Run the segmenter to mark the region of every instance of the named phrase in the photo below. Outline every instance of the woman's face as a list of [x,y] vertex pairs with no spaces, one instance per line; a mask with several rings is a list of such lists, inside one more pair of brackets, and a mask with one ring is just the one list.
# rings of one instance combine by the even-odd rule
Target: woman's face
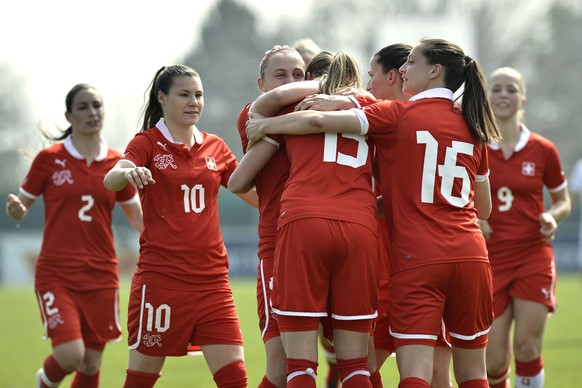
[[509,118],[517,114],[522,109],[525,104],[525,97],[522,92],[519,80],[514,75],[506,73],[498,73],[492,77],[491,77],[489,85],[489,101],[493,112],[496,118],[501,119]]
[[98,133],[101,131],[103,126],[104,112],[102,97],[97,90],[90,88],[81,90],[74,96],[71,106],[71,111],[65,113],[65,117],[72,127],[73,133],[85,134]]
[[403,64],[399,70],[402,75],[403,83],[403,87],[402,89],[405,94],[409,96],[413,96],[423,91],[428,89],[431,73],[435,66],[428,63],[426,58],[422,53],[422,46],[417,44],[413,49],[408,57],[407,61]]
[[383,71],[383,66],[377,61],[378,57],[374,56],[370,62],[370,67],[368,73],[369,77],[370,77],[366,86],[366,90],[370,92],[376,99],[390,99],[393,95],[393,91],[391,88],[390,77],[393,76],[397,77],[396,82],[393,87],[401,88],[402,81],[400,75],[396,69],[392,69],[385,73]]
[[264,77],[258,80],[260,90],[263,92],[267,92],[281,85],[293,82],[303,81],[305,76],[304,66],[305,66],[302,58],[298,53],[285,50],[274,54],[270,57],[263,71]]
[[178,76],[173,79],[173,84],[167,95],[158,91],[158,99],[162,107],[164,119],[177,125],[183,127],[196,125],[202,114],[204,106],[204,92],[201,80],[196,76]]

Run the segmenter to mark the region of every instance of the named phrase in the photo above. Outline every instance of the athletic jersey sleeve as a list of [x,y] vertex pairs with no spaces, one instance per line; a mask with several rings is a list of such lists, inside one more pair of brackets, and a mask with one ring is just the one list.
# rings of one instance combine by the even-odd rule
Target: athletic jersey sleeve
[[[129,161],[137,166],[146,166],[151,159],[152,155],[152,146],[151,139],[143,132],[137,134],[128,144],[124,153],[123,159]],[[150,129],[147,131],[151,131],[154,129]]]
[[28,173],[25,178],[20,190],[22,194],[31,199],[35,199],[39,196],[42,195],[45,190],[49,176],[47,167],[49,158],[47,150],[43,150],[35,157]]
[[543,180],[544,184],[550,192],[558,191],[566,187],[566,178],[561,163],[558,152],[554,144],[548,141],[547,147],[548,151],[548,156],[547,160],[546,169],[544,172]]

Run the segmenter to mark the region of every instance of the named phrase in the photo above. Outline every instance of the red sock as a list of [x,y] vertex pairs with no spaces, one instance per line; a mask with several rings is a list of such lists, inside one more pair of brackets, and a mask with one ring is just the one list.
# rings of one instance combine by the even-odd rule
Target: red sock
[[532,361],[528,362],[521,362],[517,360],[515,361],[516,367],[516,375],[523,376],[535,376],[539,374],[543,368],[543,361],[541,356],[536,359]]
[[287,388],[316,388],[316,382],[318,362],[316,362],[304,359],[294,359],[286,358]]
[[246,388],[248,385],[248,379],[246,370],[245,365],[243,361],[239,360],[231,363],[223,367],[216,372],[213,377],[216,384],[218,388]]
[[489,388],[489,385],[486,379],[475,379],[473,380],[469,380],[459,384],[459,388]]
[[62,368],[57,362],[51,354],[45,360],[43,365],[44,375],[50,382],[57,384],[61,382],[64,378],[73,371],[67,371]]
[[372,387],[370,380],[370,374],[368,370],[368,358],[366,357],[346,360],[342,359],[337,359],[337,364],[341,382],[343,388],[360,387]]
[[381,379],[381,375],[379,370],[378,368],[375,372],[370,375],[370,381],[372,385],[373,388],[383,388],[382,380]]
[[426,381],[420,378],[414,377],[407,377],[399,382],[398,388],[430,388],[430,384]]
[[154,374],[147,373],[126,369],[126,379],[123,388],[152,388],[155,384],[157,380],[161,375],[160,373]]
[[509,377],[510,373],[509,368],[508,366],[504,371],[496,375],[493,375],[489,373],[487,374],[489,385],[490,388],[510,388]]
[[278,387],[268,380],[267,376],[265,375],[262,380],[259,384],[257,388],[278,388]]
[[72,380],[71,388],[98,388],[99,384],[100,376],[100,371],[93,375],[89,375],[76,371],[73,381]]

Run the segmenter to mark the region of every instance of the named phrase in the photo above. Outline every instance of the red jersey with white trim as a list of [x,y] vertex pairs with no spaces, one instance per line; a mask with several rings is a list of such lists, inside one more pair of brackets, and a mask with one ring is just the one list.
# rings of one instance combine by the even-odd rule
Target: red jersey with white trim
[[66,288],[80,291],[118,287],[118,270],[111,225],[113,209],[116,201],[123,202],[137,201],[133,187],[128,187],[116,193],[107,190],[103,185],[103,180],[106,174],[117,162],[121,157],[121,153],[109,148],[103,142],[98,156],[89,166],[82,155],[74,147],[70,136],[62,143],[56,144],[43,150],[36,156],[20,190],[22,194],[32,199],[43,196],[45,217],[45,224],[41,251],[36,266],[35,289],[47,289],[59,284]]
[[485,242],[477,223],[477,214],[473,200],[475,179],[484,179],[488,172],[487,149],[473,138],[467,124],[460,111],[453,106],[452,97],[442,89],[434,89],[423,93],[428,97],[409,101],[383,101],[363,109],[364,115],[359,115],[364,129],[376,144],[379,162],[380,178],[384,201],[384,207],[391,240],[391,274],[401,270],[438,262],[475,261],[487,261]]
[[145,187],[140,193],[144,219],[144,229],[140,238],[140,256],[134,278],[139,282],[177,290],[198,289],[202,286],[214,284],[217,277],[228,276],[227,252],[222,238],[218,210],[218,193],[221,185],[225,187],[237,164],[235,156],[220,137],[195,130],[195,143],[189,151],[184,144],[174,143],[162,118],[156,126],[136,135],[127,146],[124,158],[137,166],[148,167],[156,183]]
[[533,244],[546,245],[540,230],[540,215],[545,209],[543,191],[544,185],[550,192],[564,189],[567,183],[557,149],[552,142],[538,134],[529,131],[526,127],[522,125],[520,138],[511,156],[506,160],[500,147],[496,145],[489,145],[489,160],[491,173],[490,180],[492,196],[492,212],[488,220],[493,231],[487,244],[492,264],[497,260],[515,260],[514,255],[507,257],[499,256],[500,252],[509,249],[520,251],[520,247],[529,248]]
[[[284,187],[289,175],[289,161],[284,144],[279,144],[279,148],[269,161],[260,171],[256,176],[254,180],[259,201],[259,211],[258,234],[259,238],[258,251],[258,256],[261,260],[268,259],[273,259],[276,240],[277,229],[280,206],[280,200]],[[240,113],[237,122],[237,128],[241,139],[243,150],[246,153],[248,142],[246,135],[246,122],[248,119],[248,113],[252,103],[248,103]]]
[[279,220],[279,227],[293,220],[313,217],[324,218],[358,223],[369,227],[377,235],[376,200],[372,188],[372,162],[374,154],[374,146],[366,136],[351,134],[319,133],[321,134],[295,136],[285,135],[284,140],[291,166],[290,173],[281,200],[281,208]]

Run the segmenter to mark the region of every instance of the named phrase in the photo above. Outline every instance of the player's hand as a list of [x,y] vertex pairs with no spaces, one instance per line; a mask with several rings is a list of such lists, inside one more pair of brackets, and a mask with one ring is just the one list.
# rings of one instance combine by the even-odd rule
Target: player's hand
[[308,110],[329,111],[333,111],[341,109],[346,104],[353,105],[347,96],[319,94],[308,96],[296,105],[295,111]]
[[493,229],[490,227],[489,223],[485,220],[478,219],[478,224],[480,227],[483,235],[486,241],[488,241],[489,240],[492,233],[493,233]]
[[6,212],[8,216],[15,220],[21,220],[25,215],[27,211],[26,207],[15,194],[8,194],[6,204]]
[[135,167],[126,171],[125,176],[129,183],[137,189],[142,189],[146,186],[156,183],[152,176],[151,172],[148,168],[144,167]]
[[555,234],[557,230],[557,223],[553,216],[549,212],[545,212],[540,214],[540,221],[541,225],[540,232],[544,237],[545,241],[549,243],[553,241],[555,237]]
[[247,152],[254,144],[265,136],[264,125],[265,117],[259,113],[253,112],[249,112],[249,119],[246,123],[246,133],[248,141]]

